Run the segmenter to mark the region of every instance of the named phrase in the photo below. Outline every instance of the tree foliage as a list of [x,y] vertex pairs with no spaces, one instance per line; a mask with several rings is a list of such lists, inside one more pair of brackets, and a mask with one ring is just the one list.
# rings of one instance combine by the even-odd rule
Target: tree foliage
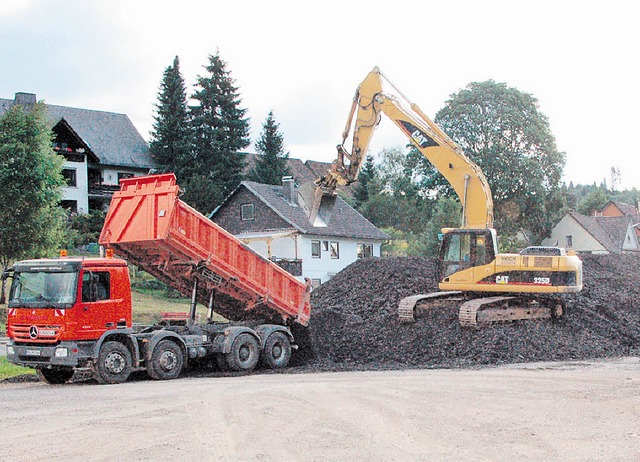
[[377,173],[373,155],[367,155],[364,163],[362,166],[358,176],[358,179],[353,188],[354,207],[358,208],[369,200],[370,191],[369,188],[377,183]]
[[[557,192],[565,163],[565,153],[558,151],[546,116],[539,111],[537,100],[531,95],[492,80],[470,83],[466,88],[451,96],[444,107],[437,114],[435,120],[451,138],[455,140],[472,160],[478,164],[483,171],[492,189],[496,220],[496,226],[502,233],[513,234],[519,229],[528,229],[538,237],[546,235],[552,225],[547,208],[550,196]],[[438,184],[438,180],[433,178],[431,183]]]
[[384,228],[393,228],[408,233],[416,234],[422,232],[427,221],[430,216],[430,204],[421,191],[416,182],[413,174],[415,158],[407,155],[404,150],[397,148],[384,149],[381,155],[381,161],[376,170],[367,180],[367,201],[359,205],[359,211],[376,226]]
[[92,243],[97,243],[106,216],[106,212],[98,209],[94,209],[85,214],[79,214],[73,213],[69,215],[67,222],[67,234],[66,239],[68,248],[77,248]]
[[409,243],[409,255],[418,255],[437,256],[440,244],[439,236],[444,228],[455,228],[460,226],[462,213],[460,202],[455,198],[451,197],[441,196],[435,202],[431,217],[428,221],[423,232],[417,235],[415,240]]
[[260,138],[256,144],[256,149],[261,156],[257,156],[255,165],[248,174],[248,179],[259,183],[276,185],[281,184],[282,177],[291,175],[287,163],[289,157],[289,153],[285,151],[283,135],[279,131],[279,124],[276,122],[272,111],[270,111],[267,118],[264,123]]
[[240,107],[241,101],[238,90],[224,62],[217,53],[209,56],[209,63],[204,67],[206,74],[198,77],[193,98],[198,103],[190,108],[193,135],[193,149],[190,161],[179,179],[184,185],[185,193],[184,197],[185,201],[204,213],[212,211],[240,182],[245,160],[239,151],[249,145],[249,122],[245,115],[247,110]]
[[64,233],[64,211],[57,206],[61,198],[61,188],[65,184],[62,174],[63,159],[52,150],[52,134],[44,103],[40,102],[27,109],[19,105],[12,106],[0,119],[0,201],[3,205],[0,209],[0,263],[5,270],[13,260],[51,255],[57,249]]
[[595,211],[601,211],[607,204],[610,200],[610,196],[604,188],[596,188],[581,198],[578,202],[576,207],[576,211],[581,214],[589,216],[593,216]]
[[181,176],[190,160],[191,140],[186,88],[185,83],[180,71],[178,55],[176,56],[172,64],[165,69],[159,92],[150,144],[150,153],[159,170],[163,172],[174,172]]

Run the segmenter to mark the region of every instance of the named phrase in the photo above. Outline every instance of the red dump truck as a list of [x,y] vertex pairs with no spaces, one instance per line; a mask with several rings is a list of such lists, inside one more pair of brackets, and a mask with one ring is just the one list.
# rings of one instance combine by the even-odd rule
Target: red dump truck
[[[90,371],[100,383],[121,383],[134,371],[145,370],[152,379],[172,379],[178,377],[186,365],[215,361],[220,365],[236,371],[250,371],[261,361],[266,367],[279,368],[286,366],[296,345],[290,327],[296,324],[307,326],[310,314],[310,284],[301,282],[274,263],[260,256],[237,239],[179,199],[179,190],[173,173],[121,180],[121,190],[114,194],[100,237],[100,244],[107,248],[107,256],[103,258],[66,257],[23,261],[17,263],[2,276],[12,278],[8,308],[7,331],[9,338],[7,357],[10,362],[36,369],[41,379],[49,383],[65,383],[78,371]],[[166,319],[153,326],[137,329],[132,326],[131,291],[127,261],[141,268],[192,299],[190,311],[183,319]],[[206,322],[197,322],[196,306],[198,302],[207,306]],[[215,312],[230,322],[213,322]],[[114,251],[124,259],[109,256]]]

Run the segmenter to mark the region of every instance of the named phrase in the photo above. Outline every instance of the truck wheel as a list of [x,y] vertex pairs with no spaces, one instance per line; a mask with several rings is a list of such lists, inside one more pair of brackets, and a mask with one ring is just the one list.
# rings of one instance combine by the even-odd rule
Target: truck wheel
[[159,342],[154,349],[147,370],[148,376],[155,380],[170,380],[178,377],[182,371],[184,364],[184,357],[181,347],[172,341],[166,339]]
[[70,380],[74,373],[74,370],[71,368],[61,368],[57,369],[36,369],[36,373],[40,380],[49,384],[63,384]]
[[283,368],[287,366],[291,357],[292,350],[289,338],[282,332],[277,331],[270,334],[265,343],[265,346],[261,354],[262,363],[266,366],[273,369]]
[[226,362],[229,368],[233,371],[250,371],[254,369],[259,359],[259,344],[255,337],[247,333],[241,333],[234,340],[230,352],[225,355]]
[[114,384],[126,382],[132,370],[132,357],[127,347],[122,343],[115,341],[108,341],[102,345],[94,372],[94,376],[97,381],[102,384]]

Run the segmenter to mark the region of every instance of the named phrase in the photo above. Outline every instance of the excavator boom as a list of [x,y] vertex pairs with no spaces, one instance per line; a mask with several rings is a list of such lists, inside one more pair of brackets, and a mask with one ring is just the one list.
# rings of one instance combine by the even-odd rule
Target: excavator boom
[[[410,141],[443,175],[452,186],[460,199],[463,209],[461,228],[489,228],[493,226],[493,205],[490,187],[480,168],[467,157],[456,143],[451,139],[413,103],[412,103],[375,67],[357,88],[342,137],[342,143],[337,146],[338,155],[330,170],[315,182],[315,188],[308,186],[302,195],[311,223],[318,216],[330,216],[328,209],[333,204],[325,198],[335,194],[336,187],[347,185],[356,181],[374,131],[380,122],[383,113],[407,136]],[[400,98],[384,91],[382,82],[387,82],[400,96]],[[345,149],[345,142],[352,132],[351,150]]]

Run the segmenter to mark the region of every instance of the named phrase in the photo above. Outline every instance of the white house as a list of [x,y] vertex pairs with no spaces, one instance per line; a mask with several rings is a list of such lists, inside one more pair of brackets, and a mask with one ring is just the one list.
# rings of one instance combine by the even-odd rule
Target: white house
[[381,244],[390,238],[387,234],[378,229],[344,201],[338,197],[329,222],[324,226],[313,226],[302,208],[298,203],[298,195],[292,179],[284,179],[282,185],[267,185],[245,181],[211,214],[213,220],[262,255],[278,263],[300,279],[306,277],[311,279],[314,286],[318,286],[359,258],[380,257]]
[[[63,173],[67,183],[63,193],[62,206],[73,212],[84,213],[94,209],[103,209],[108,206],[113,192],[119,189],[119,179],[147,174],[153,165],[147,144],[126,115],[108,112],[51,105],[47,104],[46,108],[54,135],[53,149],[65,158]],[[36,103],[36,95],[29,93],[16,93],[13,100],[0,98],[0,116],[14,105],[21,105],[26,108]]]
[[583,253],[603,254],[639,251],[640,247],[639,239],[634,227],[633,217],[627,215],[619,216],[587,216],[574,212],[569,212],[555,225],[549,238],[543,240],[543,245],[557,245]]

